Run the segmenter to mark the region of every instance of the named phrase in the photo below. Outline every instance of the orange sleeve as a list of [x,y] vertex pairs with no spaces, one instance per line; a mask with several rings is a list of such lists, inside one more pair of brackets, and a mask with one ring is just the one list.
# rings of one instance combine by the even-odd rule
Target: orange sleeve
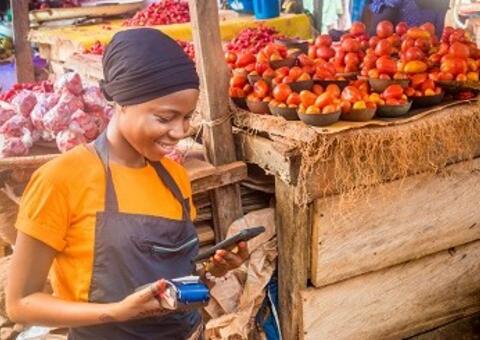
[[66,191],[60,184],[55,182],[54,176],[49,176],[47,172],[40,168],[33,175],[22,196],[19,212],[16,223],[16,228],[20,231],[38,240],[59,251],[63,250],[66,244],[65,239],[67,228],[69,224],[69,212]]

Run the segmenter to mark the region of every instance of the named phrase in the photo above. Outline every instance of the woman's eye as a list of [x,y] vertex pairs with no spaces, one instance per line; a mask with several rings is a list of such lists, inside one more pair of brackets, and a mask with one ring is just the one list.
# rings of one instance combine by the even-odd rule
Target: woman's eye
[[192,119],[192,115],[188,115],[183,118],[186,120],[191,120]]
[[163,117],[157,116],[157,120],[161,123],[167,123],[171,120],[170,119]]

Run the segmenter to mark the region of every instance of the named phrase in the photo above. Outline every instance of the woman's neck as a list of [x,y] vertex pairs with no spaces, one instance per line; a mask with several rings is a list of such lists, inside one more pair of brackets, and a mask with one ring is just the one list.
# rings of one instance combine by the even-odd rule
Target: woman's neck
[[121,134],[118,129],[117,124],[118,124],[117,119],[115,114],[107,127],[107,136],[109,147],[110,160],[115,163],[125,166],[133,168],[140,168],[145,166],[146,162],[145,158],[134,149],[129,143]]

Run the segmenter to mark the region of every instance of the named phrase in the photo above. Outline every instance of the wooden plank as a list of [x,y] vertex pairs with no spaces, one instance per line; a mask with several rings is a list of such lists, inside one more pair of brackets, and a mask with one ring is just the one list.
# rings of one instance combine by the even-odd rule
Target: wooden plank
[[409,340],[432,340],[455,339],[472,339],[470,340],[478,339],[480,334],[480,312],[471,316],[454,321],[433,330],[430,330],[421,334],[416,335],[413,337],[407,339]]
[[67,59],[64,66],[65,67],[78,73],[83,77],[89,78],[92,81],[98,81],[103,79],[102,56],[98,55],[76,53]]
[[423,174],[384,184],[375,188],[365,197],[349,202],[338,195],[315,201],[313,212],[312,241],[312,283],[318,287],[417,258],[469,242],[480,238],[480,190],[472,188],[480,188],[480,158],[446,167],[447,175]]
[[302,306],[305,340],[378,339],[401,339],[480,311],[480,241],[476,241],[460,247],[441,252],[412,261],[321,288],[309,288],[302,292]]
[[301,291],[306,289],[307,285],[310,257],[310,225],[310,208],[300,207],[295,202],[295,188],[286,184],[278,178],[276,180],[276,221],[278,245],[279,291],[280,316],[282,335],[283,339],[293,340],[300,339],[303,331],[303,322],[301,310]]
[[200,246],[202,246],[210,244],[214,242],[215,237],[213,229],[211,225],[206,223],[201,223],[197,225],[196,224],[196,228],[199,240]]
[[[232,134],[231,119],[228,118],[229,112],[228,83],[228,68],[224,59],[221,41],[218,13],[218,5],[216,0],[207,0],[201,1],[189,0],[189,4],[194,45],[196,53],[197,69],[199,73],[202,91],[201,110],[204,120],[209,123],[204,124],[204,141],[209,161],[216,166],[230,163],[236,161],[235,147]],[[242,210],[239,186],[237,184],[216,189],[212,195],[214,210],[213,208],[215,233],[219,238],[224,238],[228,228],[233,221],[242,216]]]
[[300,152],[293,147],[279,142],[275,142],[263,137],[250,135],[248,133],[237,131],[234,136],[237,148],[246,162],[252,163],[258,165],[268,173],[272,173],[276,176],[280,177],[285,183],[296,185],[300,169],[301,159]]
[[187,169],[190,180],[193,181],[213,175],[216,173],[216,168],[211,164],[207,162],[201,160],[195,159],[186,159],[183,165]]
[[29,42],[27,38],[29,29],[28,8],[29,0],[10,0],[13,17],[13,34],[15,46],[16,70],[17,82],[21,83],[26,82],[31,82],[35,80],[32,56],[32,50]]
[[192,180],[192,190],[194,194],[208,191],[228,186],[237,183],[241,181],[247,177],[247,169],[245,163],[236,161],[236,162],[216,167],[214,173]]

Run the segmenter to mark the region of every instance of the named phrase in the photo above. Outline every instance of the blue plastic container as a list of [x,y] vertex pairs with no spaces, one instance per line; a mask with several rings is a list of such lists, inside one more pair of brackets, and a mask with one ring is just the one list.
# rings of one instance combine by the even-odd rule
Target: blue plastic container
[[230,8],[238,12],[247,13],[254,13],[253,0],[228,0],[228,4]]
[[280,0],[253,0],[254,9],[255,17],[258,19],[268,19],[272,18],[277,17],[280,15]]

